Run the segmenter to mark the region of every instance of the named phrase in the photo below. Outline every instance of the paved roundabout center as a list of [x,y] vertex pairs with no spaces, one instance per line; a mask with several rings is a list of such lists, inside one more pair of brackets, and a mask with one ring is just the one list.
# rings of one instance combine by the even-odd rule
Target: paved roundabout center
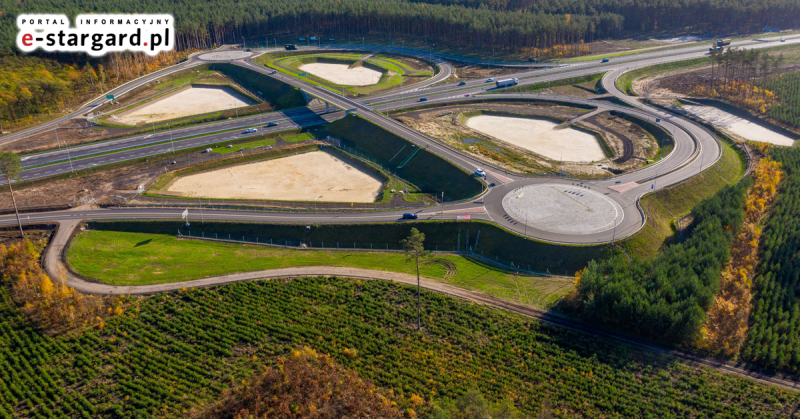
[[209,61],[227,61],[248,58],[252,56],[252,52],[237,50],[230,50],[228,51],[220,51],[207,53],[197,56],[198,60]]
[[504,209],[507,214],[519,222],[524,223],[533,228],[554,233],[579,235],[596,233],[606,231],[621,223],[624,217],[624,212],[621,206],[615,201],[600,193],[581,186],[548,183],[526,186],[512,191],[505,196],[502,203]]

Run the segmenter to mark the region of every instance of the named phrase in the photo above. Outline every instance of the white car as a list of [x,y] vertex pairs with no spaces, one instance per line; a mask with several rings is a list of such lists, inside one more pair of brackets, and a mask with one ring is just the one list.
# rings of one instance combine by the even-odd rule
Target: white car
[[486,175],[485,171],[481,168],[477,168],[475,174],[480,177],[484,177]]
[[245,133],[252,133],[257,132],[257,129],[253,128],[249,128],[245,130]]

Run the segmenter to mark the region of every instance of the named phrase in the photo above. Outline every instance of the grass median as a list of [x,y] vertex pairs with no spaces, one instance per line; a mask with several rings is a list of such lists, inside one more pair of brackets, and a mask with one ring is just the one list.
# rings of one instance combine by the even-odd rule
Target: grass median
[[[260,246],[181,239],[169,235],[112,231],[86,231],[77,235],[70,244],[66,256],[69,267],[82,276],[113,285],[141,285],[177,282],[232,273],[303,266],[335,266],[371,269],[411,274],[415,274],[414,265],[400,252],[297,250]],[[470,258],[454,254],[434,253],[434,263],[422,265],[421,274],[426,277],[531,306],[545,308],[549,306],[572,288],[572,281],[567,278],[517,275]]]

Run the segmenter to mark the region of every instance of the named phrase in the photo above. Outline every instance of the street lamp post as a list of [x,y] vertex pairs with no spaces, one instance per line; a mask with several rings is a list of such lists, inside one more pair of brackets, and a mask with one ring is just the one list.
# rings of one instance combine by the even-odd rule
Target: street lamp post
[[444,194],[442,190],[441,195],[441,207],[442,205],[441,214],[441,223],[443,223],[444,217]]
[[170,139],[171,146],[173,154],[174,155],[175,153],[174,144],[171,132],[171,128],[169,124],[170,123],[166,123],[168,124],[168,128]]

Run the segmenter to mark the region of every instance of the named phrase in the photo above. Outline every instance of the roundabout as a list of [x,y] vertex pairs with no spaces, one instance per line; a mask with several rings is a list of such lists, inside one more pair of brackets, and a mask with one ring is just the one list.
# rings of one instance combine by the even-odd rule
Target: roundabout
[[552,184],[548,183],[523,187],[509,193],[503,198],[502,206],[506,213],[514,219],[532,228],[548,232],[561,234],[580,235],[599,233],[613,228],[624,220],[624,212],[618,203],[604,195],[586,187],[560,184]]
[[211,62],[226,61],[246,59],[254,55],[250,52],[246,51],[231,50],[226,51],[212,52],[201,54],[196,57],[198,60]]

